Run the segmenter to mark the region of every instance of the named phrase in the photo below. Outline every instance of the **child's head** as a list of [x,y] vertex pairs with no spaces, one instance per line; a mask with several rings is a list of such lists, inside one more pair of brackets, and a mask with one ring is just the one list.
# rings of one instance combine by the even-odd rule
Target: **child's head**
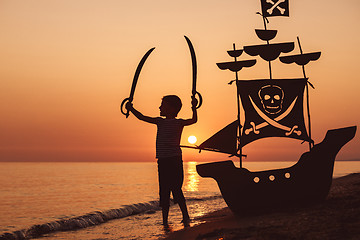
[[162,98],[162,103],[160,107],[161,113],[161,115],[166,116],[171,116],[176,117],[178,113],[181,109],[182,105],[181,99],[178,96],[174,95],[167,95]]

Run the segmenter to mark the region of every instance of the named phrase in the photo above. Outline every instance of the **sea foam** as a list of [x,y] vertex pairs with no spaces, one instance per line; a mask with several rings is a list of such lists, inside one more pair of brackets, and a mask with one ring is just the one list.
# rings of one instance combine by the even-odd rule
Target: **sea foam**
[[143,213],[159,210],[159,201],[149,201],[151,202],[140,203],[129,205],[127,205],[117,209],[112,209],[104,211],[98,211],[75,217],[67,219],[50,222],[49,223],[33,225],[27,229],[11,232],[5,233],[0,236],[0,240],[12,240],[29,239],[42,236],[42,235],[47,234],[58,231],[66,231],[79,229],[101,224],[110,220],[122,218],[133,215]]

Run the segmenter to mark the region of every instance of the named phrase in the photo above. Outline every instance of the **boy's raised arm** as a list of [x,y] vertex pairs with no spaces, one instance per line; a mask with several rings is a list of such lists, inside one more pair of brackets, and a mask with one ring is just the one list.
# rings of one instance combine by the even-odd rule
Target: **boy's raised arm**
[[134,108],[132,103],[128,102],[127,102],[126,106],[125,106],[127,110],[129,110],[132,114],[133,112],[134,116],[140,120],[150,123],[155,124],[157,123],[157,118],[146,116],[141,113]]
[[196,107],[198,102],[196,98],[194,97],[192,97],[192,110],[193,114],[191,119],[189,119],[185,120],[185,124],[183,125],[191,125],[196,123],[197,121],[197,109]]

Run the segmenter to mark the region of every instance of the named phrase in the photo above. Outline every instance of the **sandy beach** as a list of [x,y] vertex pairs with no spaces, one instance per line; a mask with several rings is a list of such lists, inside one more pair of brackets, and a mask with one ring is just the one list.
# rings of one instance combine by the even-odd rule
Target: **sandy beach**
[[288,209],[280,212],[272,212],[254,216],[236,216],[227,208],[221,210],[202,217],[202,219],[205,223],[178,231],[171,233],[165,238],[166,240],[191,239],[253,239],[270,240],[277,239],[322,239],[360,239],[360,173],[355,173],[334,180],[329,194],[325,202],[313,206]]

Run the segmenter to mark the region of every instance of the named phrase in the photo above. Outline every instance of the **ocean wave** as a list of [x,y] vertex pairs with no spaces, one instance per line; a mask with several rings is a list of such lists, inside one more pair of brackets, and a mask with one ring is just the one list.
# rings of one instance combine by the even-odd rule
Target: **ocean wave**
[[43,224],[39,224],[31,226],[30,228],[12,232],[5,233],[0,236],[0,240],[21,240],[34,238],[39,237],[43,235],[59,231],[66,231],[79,229],[101,224],[114,219],[124,218],[125,217],[142,213],[152,213],[155,211],[160,209],[159,205],[159,201],[150,201],[150,202],[127,205],[117,209],[112,209],[104,211],[97,211],[80,216],[62,220],[55,221]]
[[186,201],[207,201],[217,199],[222,198],[222,195],[212,195],[214,196],[198,197],[186,197]]
[[[149,201],[149,202],[126,205],[122,207],[117,209],[113,209],[102,211],[97,211],[89,213],[84,215],[71,218],[54,221],[47,223],[34,225],[26,229],[16,231],[12,232],[8,232],[0,235],[0,240],[21,240],[35,238],[42,236],[42,235],[60,231],[64,231],[75,230],[101,224],[114,219],[118,219],[134,215],[143,213],[147,213],[151,214],[161,209],[159,206],[159,201]],[[199,197],[188,197],[185,199],[189,202],[206,201],[221,198],[221,195],[213,195],[215,196]],[[173,205],[173,200],[171,204]]]

